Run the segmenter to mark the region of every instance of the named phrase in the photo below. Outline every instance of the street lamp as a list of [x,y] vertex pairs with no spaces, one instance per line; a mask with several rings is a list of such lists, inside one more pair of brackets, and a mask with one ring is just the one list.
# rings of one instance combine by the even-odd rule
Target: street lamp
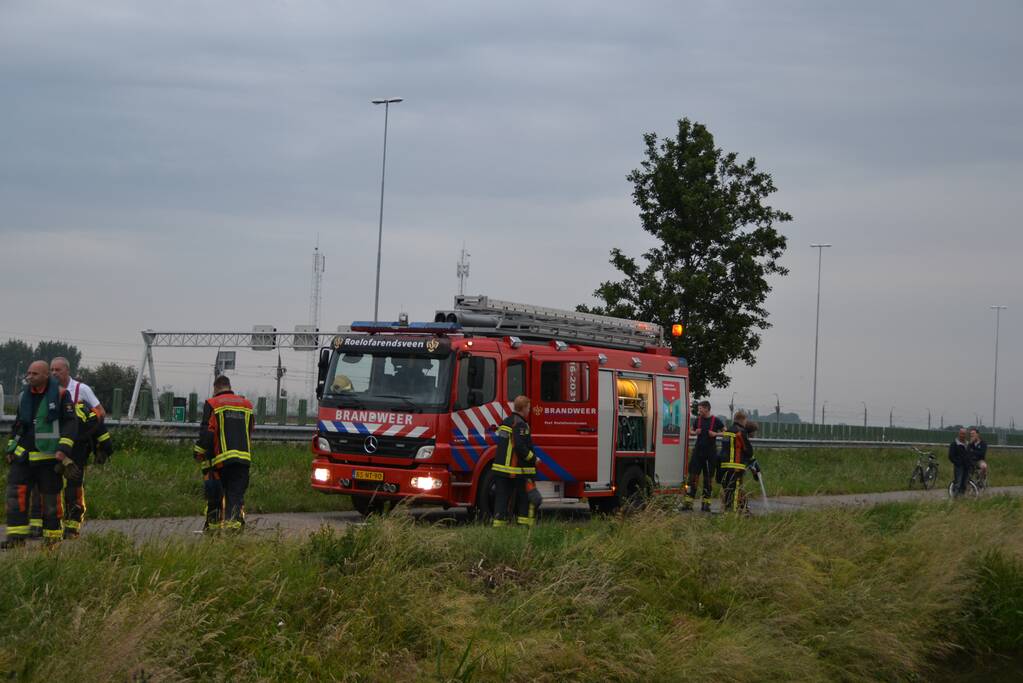
[[1007,306],[1001,305],[993,305],[989,307],[996,311],[996,329],[995,350],[994,373],[993,406],[992,417],[992,421],[991,425],[993,430],[997,430],[996,414],[997,416],[997,386],[998,364],[998,348],[999,334],[1000,314],[1001,310],[1007,309]]
[[814,369],[813,392],[812,419],[815,423],[816,409],[817,379],[818,363],[819,329],[820,298],[821,268],[823,248],[828,248],[833,245],[826,243],[817,243],[809,245],[813,248],[817,248],[819,252],[817,292],[816,322],[815,341]]
[[403,102],[403,98],[372,99],[374,105],[384,104],[385,108],[385,120],[383,144],[383,156],[381,182],[381,189],[378,234],[378,249],[376,273],[376,281],[374,305],[374,322],[378,322],[379,318],[378,313],[380,278],[382,243],[382,224],[384,201],[384,193],[386,166],[387,132],[388,124],[389,104]]

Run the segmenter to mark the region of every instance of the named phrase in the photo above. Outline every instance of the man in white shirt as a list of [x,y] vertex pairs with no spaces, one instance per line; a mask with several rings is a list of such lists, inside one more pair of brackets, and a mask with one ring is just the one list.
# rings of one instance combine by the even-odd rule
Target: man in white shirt
[[51,372],[58,380],[60,386],[66,390],[73,403],[83,403],[86,408],[96,413],[98,418],[105,417],[105,411],[91,387],[72,378],[70,374],[70,368],[68,360],[63,357],[56,357],[50,363]]

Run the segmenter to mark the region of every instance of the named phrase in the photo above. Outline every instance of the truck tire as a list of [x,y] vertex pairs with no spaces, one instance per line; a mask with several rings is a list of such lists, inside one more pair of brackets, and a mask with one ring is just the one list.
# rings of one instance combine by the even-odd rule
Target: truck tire
[[588,498],[588,503],[590,508],[591,514],[610,514],[614,513],[618,506],[618,500],[616,496],[609,496],[607,497],[600,497]]
[[469,508],[469,512],[470,520],[478,522],[482,524],[490,524],[493,518],[496,477],[489,466],[481,474],[477,491],[476,502],[475,506]]
[[643,469],[634,464],[626,469],[617,484],[617,499],[618,505],[623,511],[628,512],[641,509],[645,506],[652,491],[651,483]]
[[386,507],[386,501],[381,498],[371,498],[370,496],[356,495],[352,495],[351,499],[353,507],[363,518],[367,517],[371,514],[383,515]]

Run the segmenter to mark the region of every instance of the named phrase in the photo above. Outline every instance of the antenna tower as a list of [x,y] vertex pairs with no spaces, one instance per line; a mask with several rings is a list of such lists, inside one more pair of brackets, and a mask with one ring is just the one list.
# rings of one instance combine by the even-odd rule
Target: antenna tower
[[[319,251],[318,236],[313,255],[309,310],[309,324],[318,332],[320,323],[322,296],[322,281],[325,268],[325,256]],[[316,379],[316,363],[318,352],[318,348],[308,355],[306,366],[307,377],[309,384],[308,395],[312,397],[315,393]]]
[[464,242],[460,254],[460,258],[457,264],[457,275],[459,283],[458,295],[464,295],[464,287],[469,275],[469,259],[470,255],[467,251]]

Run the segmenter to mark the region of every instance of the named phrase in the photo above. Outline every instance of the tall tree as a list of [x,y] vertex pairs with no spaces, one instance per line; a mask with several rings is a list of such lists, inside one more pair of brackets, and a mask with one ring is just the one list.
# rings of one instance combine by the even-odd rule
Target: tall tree
[[37,345],[35,351],[36,358],[45,360],[48,362],[57,357],[65,357],[69,362],[70,369],[73,376],[78,370],[82,355],[81,351],[76,346],[60,341],[54,341],[40,341]]
[[644,135],[646,159],[628,176],[644,230],[659,240],[659,244],[642,254],[643,264],[616,248],[611,251],[610,262],[625,278],[602,283],[593,294],[604,303],[597,307],[579,306],[580,310],[657,322],[667,329],[674,323],[684,324],[684,336],[670,340],[674,354],[686,357],[690,366],[691,393],[695,396],[705,396],[711,386],[720,387],[730,383],[724,368],[737,359],[753,366],[761,342],[760,331],[769,327],[764,302],[769,291],[768,276],[788,273],[778,262],[787,242],[774,225],[791,220],[791,215],[767,205],[764,201],[777,190],[771,176],[756,169],[755,158],[740,161],[736,153],[723,153],[705,126],[685,118],[679,120],[676,136],[659,140],[655,132]]
[[29,365],[36,358],[33,347],[21,340],[11,339],[0,345],[0,380],[8,397],[16,395],[21,389],[23,376]]
[[[126,409],[137,377],[137,370],[131,366],[122,366],[115,363],[105,362],[94,368],[81,368],[77,374],[77,378],[89,385],[95,393],[108,412],[112,410],[114,389],[121,388],[124,403],[121,409]],[[143,388],[148,390],[149,386],[148,380],[143,379]]]

